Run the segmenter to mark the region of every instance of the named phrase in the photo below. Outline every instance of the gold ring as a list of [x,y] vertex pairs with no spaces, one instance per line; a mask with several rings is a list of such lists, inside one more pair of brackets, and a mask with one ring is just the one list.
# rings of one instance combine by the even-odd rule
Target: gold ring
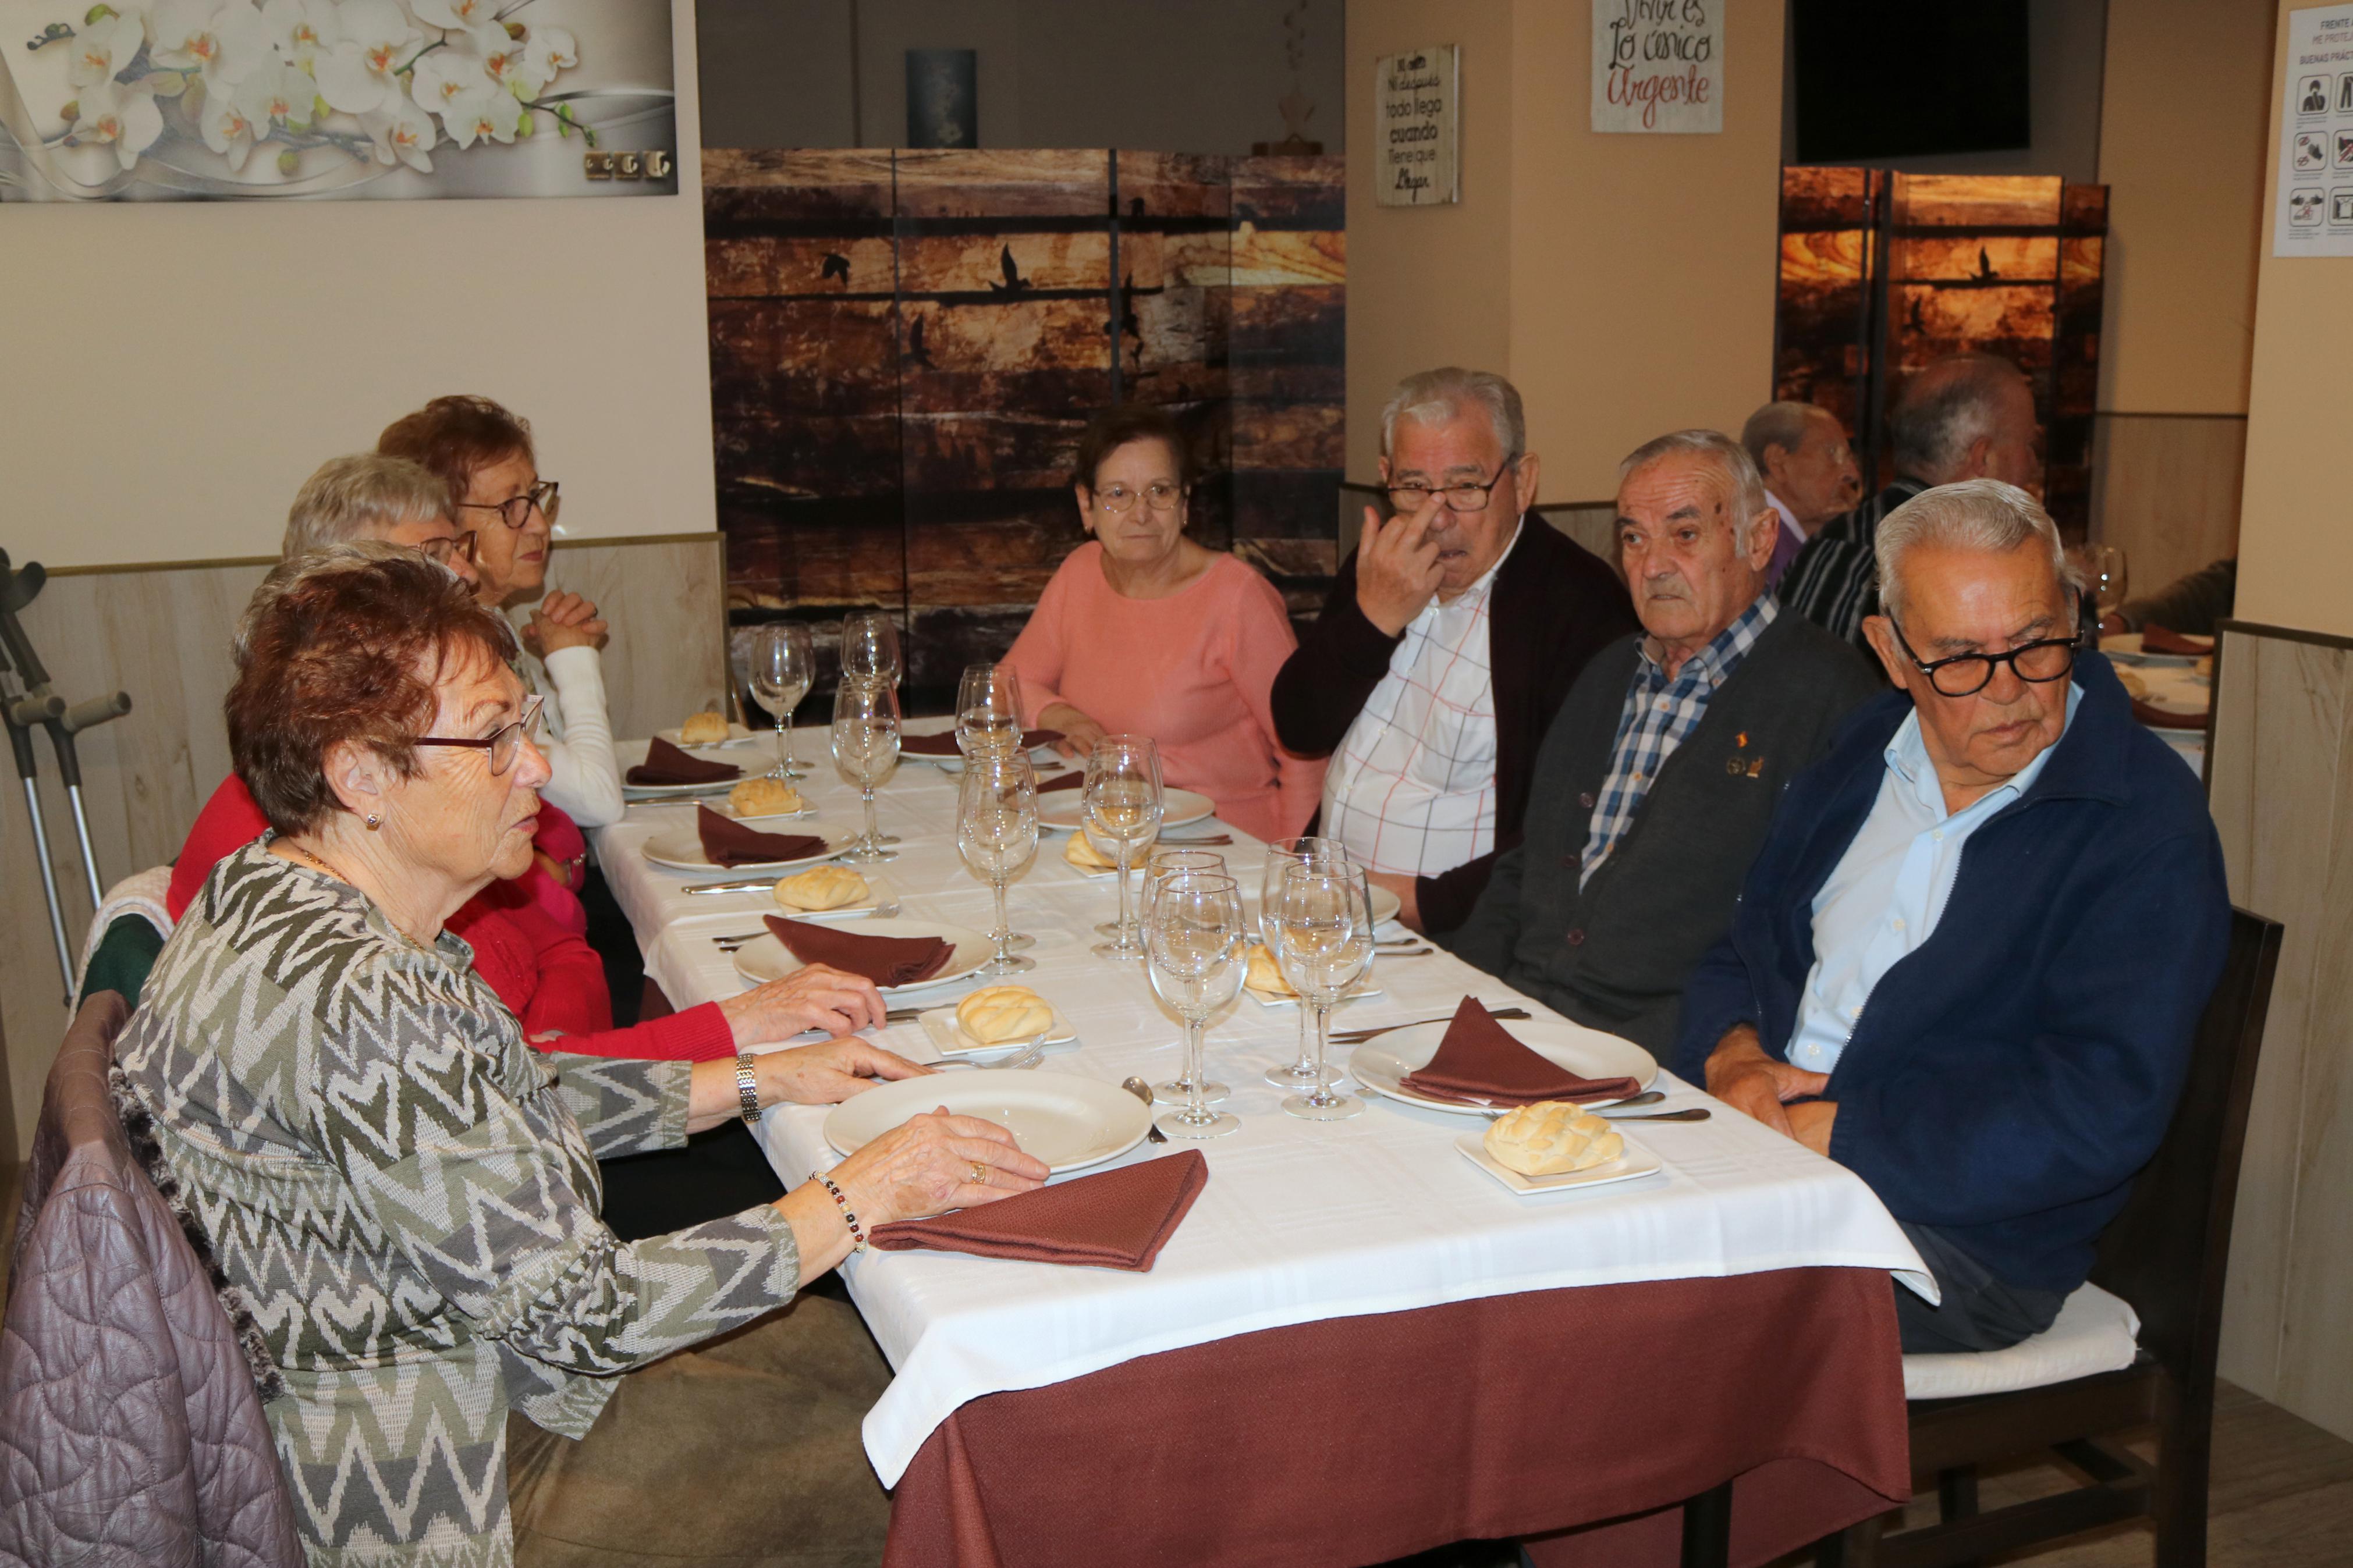
[[987,1168],[982,1162],[976,1160],[970,1163],[968,1180],[970,1184],[985,1184]]

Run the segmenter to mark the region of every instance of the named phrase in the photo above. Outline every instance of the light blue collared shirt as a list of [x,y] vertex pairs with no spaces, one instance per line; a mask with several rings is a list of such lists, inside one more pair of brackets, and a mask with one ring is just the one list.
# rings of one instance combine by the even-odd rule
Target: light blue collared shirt
[[[1963,846],[1978,827],[2032,786],[2056,746],[2047,747],[2012,778],[1956,814],[1947,812],[1940,781],[1926,751],[1916,712],[1906,717],[1884,750],[1886,772],[1871,812],[1813,902],[1813,934],[1817,959],[1807,979],[1788,1056],[1792,1065],[1826,1074],[1834,1069],[1875,986],[1889,968],[1928,940],[1940,918],[1958,871]],[[2070,726],[2084,693],[2071,680],[2065,713]]]

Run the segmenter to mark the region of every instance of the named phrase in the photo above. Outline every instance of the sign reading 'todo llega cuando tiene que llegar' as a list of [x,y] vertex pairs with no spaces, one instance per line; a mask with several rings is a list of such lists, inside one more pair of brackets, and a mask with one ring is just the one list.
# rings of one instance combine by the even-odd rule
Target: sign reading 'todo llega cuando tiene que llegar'
[[1720,133],[1724,84],[1723,12],[1729,0],[1592,0],[1591,130],[1605,132]]
[[1458,47],[1448,44],[1410,50],[1377,59],[1376,100],[1379,118],[1376,132],[1375,183],[1377,205],[1439,205],[1459,201],[1458,121]]

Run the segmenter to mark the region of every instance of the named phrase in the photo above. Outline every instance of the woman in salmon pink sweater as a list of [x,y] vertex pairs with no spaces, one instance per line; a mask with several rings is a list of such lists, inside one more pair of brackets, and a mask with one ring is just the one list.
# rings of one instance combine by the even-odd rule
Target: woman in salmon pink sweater
[[1165,784],[1208,795],[1225,822],[1266,840],[1301,834],[1319,805],[1324,762],[1288,754],[1276,743],[1270,706],[1271,681],[1296,644],[1281,595],[1263,576],[1230,554],[1207,549],[1185,534],[1192,479],[1185,443],[1174,421],[1157,408],[1130,404],[1096,417],[1081,444],[1073,486],[1082,527],[1092,538],[1064,560],[1005,661],[1018,672],[1029,722],[1063,732],[1062,752],[1082,757],[1106,733],[1146,734],[1158,743]]

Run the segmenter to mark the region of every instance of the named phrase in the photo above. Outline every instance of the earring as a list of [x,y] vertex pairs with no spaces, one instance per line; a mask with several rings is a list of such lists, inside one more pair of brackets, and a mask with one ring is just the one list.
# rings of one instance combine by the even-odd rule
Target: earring
[[381,819],[377,815],[370,814],[364,819],[366,828],[370,831],[375,831],[379,829],[381,826]]

